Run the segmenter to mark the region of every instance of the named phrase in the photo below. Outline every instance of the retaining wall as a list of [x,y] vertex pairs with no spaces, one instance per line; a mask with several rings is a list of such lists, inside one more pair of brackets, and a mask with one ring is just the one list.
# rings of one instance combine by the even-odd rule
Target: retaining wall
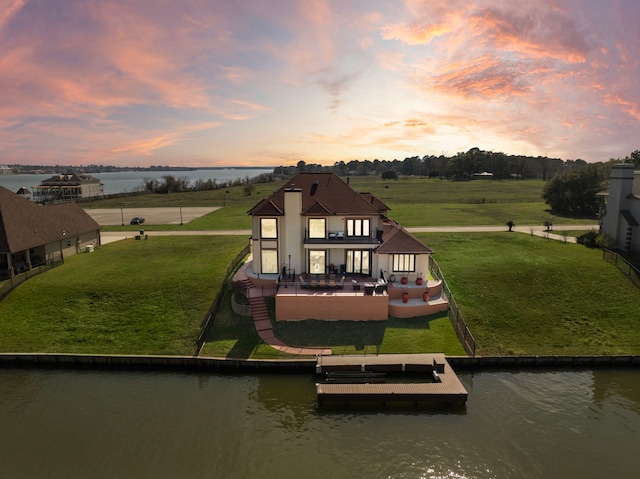
[[[292,373],[296,372],[315,373],[316,359],[264,360],[211,358],[184,356],[144,356],[98,355],[44,354],[20,353],[0,353],[0,367],[55,368],[84,369],[197,371],[206,370],[226,372],[267,372],[272,373],[281,372]],[[445,357],[454,370],[493,370],[516,369],[579,369],[640,367],[640,356],[533,356],[471,357],[457,356]]]

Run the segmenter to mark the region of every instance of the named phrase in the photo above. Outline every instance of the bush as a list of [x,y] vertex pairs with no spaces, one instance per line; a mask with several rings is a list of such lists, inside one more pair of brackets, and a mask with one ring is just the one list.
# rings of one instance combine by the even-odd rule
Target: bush
[[584,245],[589,248],[605,248],[610,249],[616,247],[616,243],[612,238],[605,234],[600,233],[594,229],[591,230],[581,235],[576,238],[577,243]]

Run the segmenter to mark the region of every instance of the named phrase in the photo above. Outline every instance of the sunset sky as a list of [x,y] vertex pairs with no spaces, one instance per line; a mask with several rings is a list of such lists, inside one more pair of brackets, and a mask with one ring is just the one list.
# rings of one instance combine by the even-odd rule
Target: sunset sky
[[235,166],[278,166],[304,162],[328,164],[343,160],[390,160],[419,155],[451,155],[475,147],[502,153],[600,161],[627,156],[640,148],[640,2],[636,0],[539,0],[519,3],[512,0],[386,0],[0,0],[0,164]]

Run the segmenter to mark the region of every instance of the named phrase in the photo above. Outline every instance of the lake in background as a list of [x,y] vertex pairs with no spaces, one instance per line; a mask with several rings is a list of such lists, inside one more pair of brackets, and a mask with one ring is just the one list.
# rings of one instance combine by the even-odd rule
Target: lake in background
[[[177,178],[185,178],[192,184],[199,179],[205,181],[210,179],[220,183],[242,179],[247,177],[252,178],[265,173],[272,173],[274,168],[239,169],[226,168],[222,169],[205,169],[170,171],[123,171],[90,174],[100,180],[104,186],[104,194],[112,194],[135,191],[141,188],[144,181],[148,179],[158,180],[167,175],[171,175]],[[51,178],[53,174],[20,174],[16,175],[0,175],[0,185],[16,193],[20,187],[26,187],[31,191],[33,186],[37,186],[44,180]]]
[[466,408],[438,410],[386,408],[328,407],[316,405],[314,378],[309,374],[223,375],[219,374],[0,369],[0,478],[268,478],[287,479],[340,478],[567,479],[637,478],[640,467],[640,371],[636,369],[527,372],[464,372],[458,375],[470,394]]

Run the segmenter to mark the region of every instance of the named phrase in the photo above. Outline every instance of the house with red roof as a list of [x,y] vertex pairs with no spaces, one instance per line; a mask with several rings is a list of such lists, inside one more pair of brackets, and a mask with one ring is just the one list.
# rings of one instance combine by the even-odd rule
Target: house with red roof
[[43,206],[35,203],[0,186],[0,278],[17,274],[50,261],[59,261],[65,257],[83,250],[88,247],[92,248],[100,245],[100,226],[79,206],[74,202]]
[[[269,197],[256,204],[248,213],[252,218],[252,263],[248,270],[251,281],[256,285],[276,284],[276,316],[277,320],[321,319],[386,320],[390,314],[397,317],[421,316],[448,309],[448,304],[441,292],[441,282],[427,280],[432,250],[405,229],[387,217],[389,207],[370,193],[358,193],[334,173],[305,173],[297,175]],[[428,287],[431,303],[424,297]]]

